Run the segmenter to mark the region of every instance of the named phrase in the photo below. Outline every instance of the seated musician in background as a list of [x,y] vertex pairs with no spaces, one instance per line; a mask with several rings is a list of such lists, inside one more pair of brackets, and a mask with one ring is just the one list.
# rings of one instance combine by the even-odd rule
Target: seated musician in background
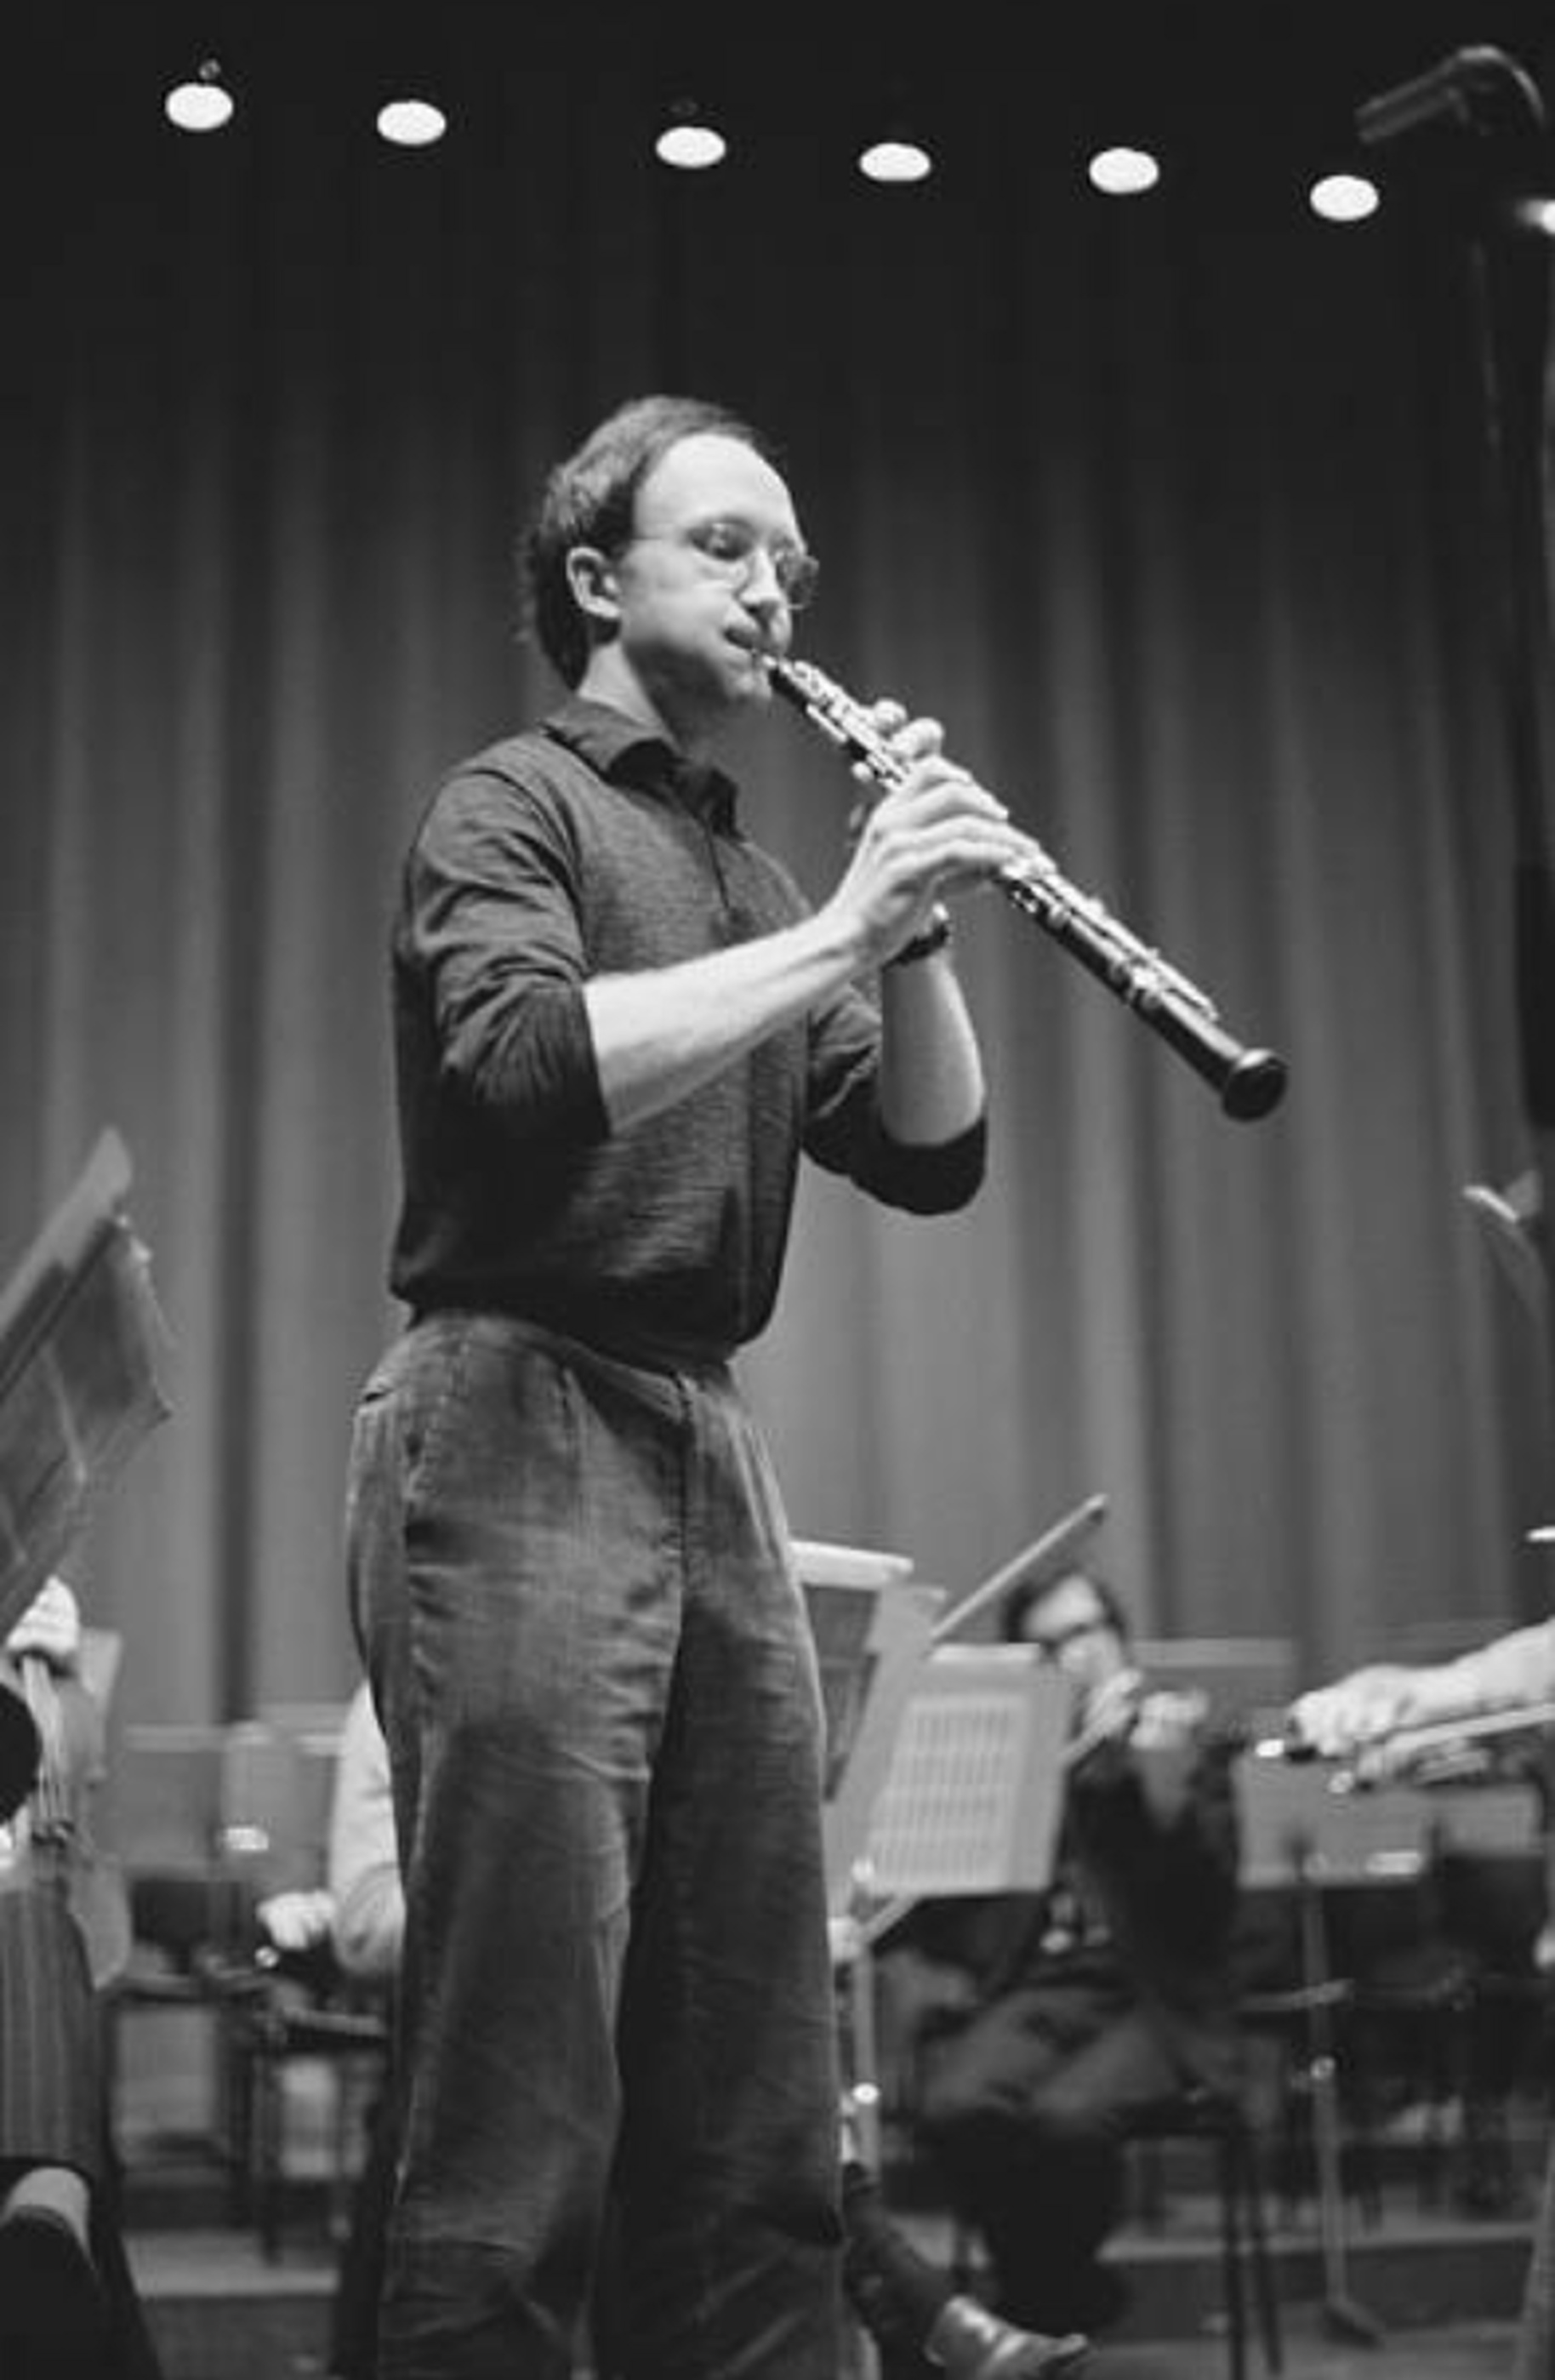
[[[860,2318],[885,2349],[886,2380],[907,2380],[908,2374],[950,2373],[956,2380],[1055,2380],[1081,2362],[1086,2343],[1079,2337],[1050,2340],[1018,2329],[958,2293],[948,2277],[914,2251],[886,2217],[872,2178],[844,2143],[845,2280]],[[344,1727],[331,1809],[326,1892],[285,1893],[260,1906],[259,1918],[277,1948],[306,1956],[327,1935],[342,1973],[359,1983],[389,1991],[397,1972],[404,1918],[386,1745],[365,1682],[353,1695]],[[395,2171],[392,2093],[386,2088],[375,2108],[338,2275],[331,2325],[330,2380],[375,2380],[379,2296]],[[599,2380],[610,2380],[617,2367],[607,2289],[595,2297],[595,2358]]]
[[[1435,1731],[1451,1724],[1518,1712],[1555,1698],[1555,1619],[1511,1630],[1451,1660],[1428,1665],[1368,1664],[1297,1697],[1287,1714],[1286,1731],[1293,1744],[1325,1757],[1344,1759],[1361,1783],[1425,1777],[1451,1748]],[[1555,2373],[1555,2156],[1550,2154],[1520,2322],[1513,2380],[1551,2380]],[[1432,1730],[1428,1744],[1410,1741],[1416,1730]]]
[[42,1733],[40,1779],[0,1829],[0,2371],[6,2380],[157,2380],[159,2367],[124,2250],[106,2102],[100,2009],[71,1861],[70,1794],[92,1779],[69,1773],[73,1756],[93,1764],[101,1754],[96,1709],[80,1677],[81,1626],[76,1597],[64,1580],[51,1578],[0,1648],[0,1679],[34,1706]]
[[1099,2255],[1122,2210],[1125,2142],[1131,2125],[1198,2085],[1234,2087],[1238,2069],[1231,1946],[1238,1900],[1236,1814],[1230,1772],[1234,1745],[1211,1733],[1200,1696],[1151,1692],[1131,1658],[1128,1619],[1105,1581],[1079,1568],[1020,1586],[1004,1609],[1005,1636],[1040,1645],[1074,1683],[1067,1789],[1053,1884],[1045,1893],[922,1905],[905,1928],[918,1957],[944,1962],[971,1981],[971,2010],[923,2046],[918,2129],[958,2215],[980,2232],[992,2264],[997,2309],[1006,2318],[1042,2332],[1092,2331],[1121,2310],[1122,2286]]

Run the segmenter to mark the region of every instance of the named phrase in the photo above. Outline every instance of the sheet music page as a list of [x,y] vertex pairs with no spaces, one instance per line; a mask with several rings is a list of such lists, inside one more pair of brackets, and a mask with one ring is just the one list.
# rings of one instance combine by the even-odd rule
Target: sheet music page
[[169,1341],[151,1284],[149,1259],[116,1205],[128,1172],[121,1147],[110,1135],[0,1296],[0,1636],[8,1632],[86,1526],[97,1500],[145,1434],[171,1411],[158,1370]]

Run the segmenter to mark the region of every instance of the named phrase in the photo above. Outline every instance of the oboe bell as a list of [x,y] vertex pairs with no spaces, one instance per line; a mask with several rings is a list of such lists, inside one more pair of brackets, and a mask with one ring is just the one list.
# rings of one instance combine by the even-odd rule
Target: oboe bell
[[[1130,932],[1096,899],[1068,881],[1034,837],[1025,856],[998,871],[999,888],[1151,1027],[1218,1092],[1224,1113],[1236,1120],[1254,1120],[1270,1112],[1284,1096],[1286,1063],[1275,1051],[1244,1047],[1225,1031],[1209,997],[1161,954]],[[811,662],[774,654],[765,660],[771,684],[796,709],[889,790],[902,783],[909,770],[863,706]]]

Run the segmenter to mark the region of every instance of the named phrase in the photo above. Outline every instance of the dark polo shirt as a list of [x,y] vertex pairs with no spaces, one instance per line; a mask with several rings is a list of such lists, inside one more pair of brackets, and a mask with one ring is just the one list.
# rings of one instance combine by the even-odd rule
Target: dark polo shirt
[[789,872],[740,831],[732,783],[717,771],[693,771],[669,746],[615,710],[573,698],[539,727],[498,743],[462,765],[433,796],[408,852],[392,940],[392,1000],[404,1191],[390,1283],[415,1313],[459,1305],[522,1314],[624,1355],[669,1362],[723,1357],[760,1332],[772,1312],[786,1248],[801,1152],[888,1204],[928,1213],[964,1206],[982,1179],[984,1125],[941,1148],[906,1148],[885,1135],[878,1112],[879,1014],[862,990],[845,987],[664,1111],[613,1133],[601,1095],[582,990],[588,978],[662,968],[798,922],[809,906]]

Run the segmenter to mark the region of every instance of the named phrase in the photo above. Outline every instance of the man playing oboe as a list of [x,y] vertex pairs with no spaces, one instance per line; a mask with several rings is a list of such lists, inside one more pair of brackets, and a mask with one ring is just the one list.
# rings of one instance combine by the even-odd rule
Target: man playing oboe
[[382,2318],[384,2380],[546,2380],[567,2374],[609,2188],[620,2210],[625,2370],[635,2380],[834,2380],[838,2360],[838,2074],[819,1824],[820,1704],[808,1633],[769,1460],[728,1366],[773,1310],[802,1154],[888,1204],[927,1214],[965,1205],[984,1171],[984,1082],[939,902],[989,879],[1023,848],[997,801],[943,757],[936,725],[874,710],[906,771],[867,816],[830,895],[815,908],[737,823],[735,787],[712,760],[722,729],[770,698],[764,657],[784,650],[815,577],[789,489],[755,431],[713,405],[654,396],[623,407],[551,474],[524,553],[536,627],[569,693],[545,721],[466,761],[436,794],[413,837],[393,936],[392,988],[404,1183],[390,1279],[409,1321],[362,1394],[350,1486],[353,1603],[391,1753],[407,1898],[402,2008],[403,2157]]

